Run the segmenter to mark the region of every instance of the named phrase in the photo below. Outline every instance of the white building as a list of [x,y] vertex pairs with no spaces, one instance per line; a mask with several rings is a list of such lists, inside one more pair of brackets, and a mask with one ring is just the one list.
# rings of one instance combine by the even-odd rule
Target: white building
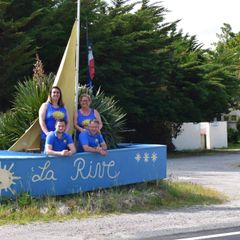
[[173,138],[172,141],[176,148],[176,150],[183,150],[206,149],[221,148],[229,146],[228,145],[227,138],[227,122],[225,121],[218,121],[214,122],[210,122],[212,123],[207,122],[195,123],[184,123],[182,126],[181,131],[177,138]]
[[240,119],[240,110],[232,110],[231,112],[227,114],[223,114],[221,117],[222,122],[223,121],[227,121],[228,125],[228,129],[229,128],[237,129],[237,123]]

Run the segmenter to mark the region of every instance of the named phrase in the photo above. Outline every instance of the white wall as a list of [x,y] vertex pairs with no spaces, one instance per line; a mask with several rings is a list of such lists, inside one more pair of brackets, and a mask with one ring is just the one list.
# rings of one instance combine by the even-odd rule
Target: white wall
[[228,146],[227,135],[227,122],[225,121],[219,121],[217,122],[213,122],[209,124],[210,130],[210,148],[219,148],[226,147]]
[[176,148],[176,150],[186,150],[203,149],[204,147],[203,142],[201,142],[201,135],[205,135],[206,143],[206,147],[207,149],[218,148],[226,147],[228,146],[227,139],[227,123],[226,121],[223,121],[219,122],[214,122],[210,123],[206,122],[202,122],[197,124],[191,123],[185,123],[182,125],[181,132],[177,137],[178,138],[173,138],[172,141]]
[[173,137],[172,141],[176,148],[176,150],[184,150],[197,149],[201,148],[201,143],[200,126],[199,124],[189,123],[183,123],[181,130],[181,132],[177,137],[176,139],[174,138]]

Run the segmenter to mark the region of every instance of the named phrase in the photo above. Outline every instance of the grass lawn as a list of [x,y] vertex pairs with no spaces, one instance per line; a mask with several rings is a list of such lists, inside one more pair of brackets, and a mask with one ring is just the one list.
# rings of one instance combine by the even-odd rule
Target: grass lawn
[[38,221],[61,221],[71,219],[79,219],[91,216],[104,215],[111,213],[117,214],[122,213],[140,212],[163,209],[173,208],[177,208],[185,206],[200,205],[219,204],[227,201],[227,197],[216,191],[196,184],[175,182],[162,180],[163,181],[155,181],[101,190],[65,196],[56,197],[34,198],[30,197],[27,193],[23,193],[15,199],[8,199],[0,198],[0,225],[17,223],[18,224],[23,224]]

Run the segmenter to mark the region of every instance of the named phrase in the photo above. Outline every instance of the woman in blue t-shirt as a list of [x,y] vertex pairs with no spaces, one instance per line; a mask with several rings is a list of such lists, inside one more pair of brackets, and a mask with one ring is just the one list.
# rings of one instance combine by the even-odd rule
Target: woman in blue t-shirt
[[39,123],[42,131],[41,134],[41,145],[40,147],[42,152],[44,149],[45,141],[47,136],[49,132],[54,131],[55,131],[55,126],[57,118],[58,119],[64,119],[66,123],[66,128],[65,132],[69,131],[69,116],[67,110],[64,106],[64,102],[63,104],[61,89],[59,87],[55,86],[49,91],[49,94],[47,102],[43,103],[40,108],[39,111]]
[[100,128],[100,131],[103,126],[99,112],[95,109],[90,108],[91,99],[89,95],[87,94],[82,94],[79,98],[80,109],[74,114],[74,126],[77,131],[76,135],[76,139],[78,139],[79,133],[83,132],[84,131],[88,128],[88,125],[91,120],[96,119],[99,121],[99,130]]

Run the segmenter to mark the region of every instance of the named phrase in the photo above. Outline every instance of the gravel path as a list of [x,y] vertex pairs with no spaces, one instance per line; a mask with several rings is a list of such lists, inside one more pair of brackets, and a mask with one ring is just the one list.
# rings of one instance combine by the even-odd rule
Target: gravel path
[[52,223],[37,223],[25,225],[9,225],[0,227],[0,240],[26,240],[31,239],[40,240],[57,240],[61,239],[68,240],[83,240],[134,239],[138,239],[188,231],[193,231],[198,230],[232,226],[240,226],[240,154],[219,154],[214,156],[194,157],[171,159],[168,160],[168,177],[178,181],[189,181],[201,184],[218,190],[229,196],[230,200],[227,204],[206,206],[198,206],[173,210],[165,210],[136,214],[130,214],[112,215],[103,217]]

